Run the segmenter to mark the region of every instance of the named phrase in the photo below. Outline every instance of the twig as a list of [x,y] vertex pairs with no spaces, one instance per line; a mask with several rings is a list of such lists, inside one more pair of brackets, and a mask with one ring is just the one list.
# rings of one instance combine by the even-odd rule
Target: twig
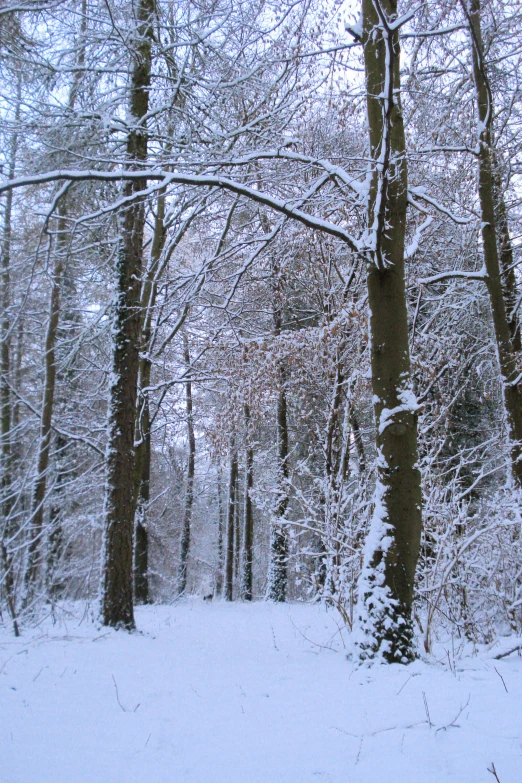
[[14,656],[14,654],[13,654],[5,661],[4,662],[0,668],[0,674],[2,673],[7,664]]
[[111,675],[114,684],[117,702],[120,707],[122,711],[127,713],[130,712],[136,712],[140,705],[140,703],[137,704],[134,709],[130,710],[125,708],[120,701],[118,688],[114,675]]
[[487,768],[487,771],[491,773],[495,778],[497,782],[498,783],[500,783],[500,780],[497,773],[494,763],[492,761],[491,766],[491,768]]
[[426,695],[424,691],[422,693],[423,697],[426,715],[428,720],[429,728],[431,729],[433,725],[431,721],[428,705]]
[[398,696],[407,684],[413,677],[418,676],[419,676],[420,673],[419,672],[415,672],[408,677],[399,690],[396,695]]
[[38,678],[44,669],[49,668],[48,666],[42,666],[42,667],[39,671],[35,676],[32,681],[35,682]]
[[106,633],[105,633],[93,638],[91,642],[95,642],[101,639],[105,638],[111,634],[108,632]]
[[447,730],[449,728],[454,727],[459,728],[460,726],[456,722],[462,713],[467,707],[470,701],[470,696],[469,694],[467,701],[464,705],[460,707],[459,711],[453,720],[448,724],[444,726],[439,727],[436,732],[443,730]]
[[275,633],[272,624],[270,624],[270,626],[272,633],[273,641],[273,645],[276,651],[279,651],[279,649],[277,645],[276,640]]
[[504,679],[496,667],[494,667],[494,669],[502,681],[506,693],[508,693],[508,690],[506,685]]
[[[329,650],[333,652],[339,652],[336,649],[328,645],[322,644],[315,642],[307,637],[303,631],[296,625],[295,625],[294,621],[290,618],[290,620],[294,628],[302,637],[306,641],[316,647]],[[274,646],[278,649],[275,643],[275,635],[274,638]],[[274,633],[273,628],[272,629],[272,633]]]
[[359,761],[361,753],[363,742],[364,737],[362,735],[355,763],[355,765],[357,765]]
[[359,737],[363,735],[358,735],[347,731],[341,728],[336,726],[332,726],[331,728],[349,736],[356,738],[361,738]]

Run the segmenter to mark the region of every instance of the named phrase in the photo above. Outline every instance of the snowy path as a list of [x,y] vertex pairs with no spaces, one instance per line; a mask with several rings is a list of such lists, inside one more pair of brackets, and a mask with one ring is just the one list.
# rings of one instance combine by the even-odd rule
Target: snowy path
[[[142,634],[110,633],[85,621],[52,627],[50,623],[16,641],[4,629],[0,633],[0,783],[309,783],[495,783],[487,768],[494,762],[501,783],[522,782],[522,659],[515,654],[498,662],[491,658],[500,648],[456,661],[454,673],[447,664],[417,661],[413,665],[356,669],[346,660],[333,613],[317,607],[205,603],[195,600],[180,605],[138,609],[137,620]],[[432,725],[427,723],[425,700]]]

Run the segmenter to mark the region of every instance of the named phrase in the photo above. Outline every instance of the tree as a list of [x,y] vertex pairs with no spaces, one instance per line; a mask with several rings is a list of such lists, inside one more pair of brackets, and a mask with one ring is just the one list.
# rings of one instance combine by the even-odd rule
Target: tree
[[[110,394],[109,427],[107,458],[107,486],[106,490],[102,596],[102,617],[104,625],[132,629],[134,625],[133,598],[133,536],[134,518],[133,485],[130,479],[134,473],[134,440],[141,326],[141,283],[144,228],[144,202],[137,196],[141,187],[140,181],[130,181],[124,186],[123,199],[130,203],[122,209],[120,230],[121,236],[116,269],[117,277],[113,333],[114,337],[113,372]],[[137,168],[147,160],[147,120],[151,74],[154,0],[138,0],[136,11],[136,28],[132,40],[132,67],[130,79],[129,107],[130,125],[127,141],[128,166]]]
[[421,536],[421,493],[417,446],[417,404],[412,390],[404,270],[404,253],[407,203],[407,173],[405,140],[400,99],[400,56],[396,0],[362,0],[362,23],[370,149],[373,162],[367,216],[369,257],[368,272],[372,367],[372,384],[376,425],[377,465],[378,472],[374,514],[365,548],[363,570],[359,585],[358,628],[357,644],[362,658],[380,656],[389,662],[407,662],[413,657],[412,611],[414,580]]
[[235,539],[234,535],[235,531],[237,496],[238,464],[238,456],[234,439],[232,438],[230,449],[230,462],[228,496],[226,526],[225,568],[225,585],[224,596],[226,601],[232,601],[233,597],[234,573]]
[[[493,146],[493,123],[494,117],[493,96],[487,73],[481,29],[480,0],[471,0],[469,7],[462,3],[469,25],[472,47],[473,75],[477,94],[479,193],[482,222],[481,226],[485,271],[485,280],[489,295],[502,381],[504,403],[511,450],[511,464],[512,474],[518,488],[522,488],[522,400],[520,390],[520,378],[513,341],[516,336],[516,329],[510,321],[506,306],[511,303],[513,309],[513,269],[508,268],[503,272],[500,262],[501,258],[509,264],[509,252],[510,242],[505,209],[498,197],[498,174],[495,169],[495,156]],[[511,290],[505,297],[506,283]],[[497,226],[500,219],[500,233]]]
[[190,548],[192,511],[194,498],[194,483],[195,467],[196,445],[193,416],[193,405],[192,384],[190,378],[191,368],[188,336],[185,329],[183,336],[183,348],[187,377],[185,384],[188,449],[189,447],[185,494],[185,503],[180,546],[180,561],[178,581],[178,591],[181,596],[186,592],[188,559]]

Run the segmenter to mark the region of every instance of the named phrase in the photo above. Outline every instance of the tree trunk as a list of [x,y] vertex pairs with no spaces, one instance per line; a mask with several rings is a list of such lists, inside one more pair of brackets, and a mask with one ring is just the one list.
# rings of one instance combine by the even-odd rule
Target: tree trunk
[[[11,365],[11,333],[12,329],[11,312],[11,281],[10,276],[11,258],[12,214],[13,191],[8,189],[6,197],[1,255],[2,293],[2,315],[0,323],[1,332],[0,405],[1,449],[1,460],[2,474],[1,478],[2,500],[2,514],[5,524],[9,518],[12,506],[11,490],[12,478],[12,413],[10,387]],[[18,143],[18,133],[12,135],[8,179],[14,178]]]
[[253,487],[253,465],[254,455],[253,448],[248,444],[250,425],[250,409],[248,405],[244,405],[247,446],[246,450],[245,475],[244,521],[243,571],[242,578],[242,596],[244,600],[251,601],[253,597],[253,534],[254,530],[253,509],[251,494]]
[[58,598],[64,587],[58,576],[58,566],[64,550],[64,536],[61,522],[62,514],[63,497],[66,469],[66,454],[67,440],[61,434],[56,437],[55,444],[55,461],[57,465],[57,475],[55,492],[49,515],[47,558],[47,594],[52,598]]
[[[189,452],[188,458],[187,477],[185,499],[185,506],[180,547],[180,563],[178,579],[178,592],[181,596],[185,592],[187,581],[187,565],[190,548],[192,511],[194,495],[195,455],[196,448],[193,418],[193,410],[192,387],[191,381],[187,380],[185,384],[186,400],[187,428]],[[184,360],[187,376],[190,379],[190,354],[187,334],[185,330],[183,334]]]
[[29,534],[30,540],[24,582],[25,590],[24,603],[27,607],[34,599],[34,592],[40,568],[44,513],[44,507],[46,495],[52,432],[52,422],[55,397],[56,375],[56,345],[60,316],[60,303],[62,290],[64,261],[67,248],[65,215],[67,208],[63,204],[59,224],[59,238],[53,272],[48,324],[46,334],[44,360],[44,383],[37,462],[37,469],[31,508],[31,524]]
[[222,497],[222,476],[221,465],[219,461],[217,468],[217,490],[218,512],[218,535],[217,548],[218,560],[216,574],[216,581],[215,590],[217,596],[221,596],[223,591],[224,550],[223,544],[224,530],[224,513]]
[[[480,11],[480,0],[471,0],[469,8],[464,4],[472,40],[473,72],[476,90],[479,126],[479,194],[481,210],[483,250],[487,276],[486,280],[492,313],[502,384],[508,434],[511,450],[511,466],[513,478],[518,489],[522,489],[522,402],[517,367],[517,359],[512,340],[514,329],[510,324],[506,306],[498,248],[501,243],[506,262],[510,247],[505,208],[499,212],[495,197],[495,175],[492,142],[493,103],[483,53]],[[497,233],[497,217],[501,219],[499,244]],[[509,285],[509,276],[504,283]],[[508,242],[506,246],[506,233]]]
[[232,601],[233,597],[234,557],[234,529],[238,468],[238,457],[234,440],[231,444],[228,500],[226,538],[225,586],[225,600]]
[[165,197],[163,193],[158,199],[153,240],[149,267],[143,287],[141,299],[142,310],[145,314],[142,333],[138,388],[141,402],[137,419],[138,440],[135,457],[135,493],[134,588],[135,603],[146,604],[150,602],[148,571],[148,554],[149,544],[147,518],[150,499],[151,439],[150,402],[148,390],[151,380],[152,361],[150,355],[152,332],[152,321],[157,292],[156,277],[158,266],[165,243],[166,236],[165,223]]
[[240,483],[239,466],[235,492],[235,507],[234,530],[234,575],[235,595],[240,598],[241,592],[240,576],[241,560],[241,510],[240,487]]
[[[136,448],[135,465],[136,485],[136,497],[134,519],[135,524],[134,537],[134,595],[136,604],[148,604],[150,600],[148,573],[148,541],[147,516],[150,499],[151,442],[149,400],[145,393],[139,422],[140,434],[139,444]],[[150,361],[146,358],[140,377],[141,388],[147,388],[150,382]]]
[[[2,581],[9,612],[12,619],[15,636],[20,636],[17,620],[12,557],[7,545],[13,532],[12,510],[14,501],[12,493],[13,471],[12,432],[12,413],[10,387],[11,377],[11,282],[10,278],[13,192],[9,190],[6,197],[1,255],[2,295],[2,316],[0,322],[1,335],[0,376],[1,478],[0,484],[2,525],[0,546]],[[8,178],[13,180],[15,173],[18,144],[18,134],[15,130],[11,139]],[[21,97],[20,93],[21,79],[18,88],[18,98],[15,115],[15,123],[19,121]]]
[[[287,413],[286,378],[286,370],[283,362],[279,368],[279,386],[276,417],[277,459],[277,483],[278,499],[272,515],[270,534],[270,560],[268,574],[268,599],[278,602],[286,601],[287,581],[287,566],[289,547],[285,518],[289,502],[287,482],[288,482],[288,465],[289,447]],[[276,338],[280,335],[283,327],[283,281],[279,266],[276,260],[273,265],[272,272],[272,285],[274,332]],[[268,223],[265,230],[269,228]]]
[[513,247],[509,230],[508,215],[502,187],[500,172],[494,160],[495,184],[495,197],[497,237],[504,298],[510,333],[512,347],[518,359],[518,366],[520,366],[520,354],[522,350],[522,340],[519,316],[517,312],[517,307],[519,298],[513,253]]
[[[107,479],[105,506],[105,527],[103,552],[101,610],[103,625],[134,629],[133,591],[133,539],[134,505],[133,501],[134,443],[141,321],[141,296],[142,255],[145,217],[143,200],[137,198],[121,214],[121,238],[117,261],[117,288],[113,332],[113,365],[108,422]],[[152,19],[154,8],[154,0],[139,0],[136,15],[137,24],[134,44],[130,91],[130,115],[131,127],[127,140],[127,154],[129,165],[137,168],[147,160],[147,141],[146,116],[148,111],[151,68]],[[123,189],[123,196],[128,199],[139,192],[145,183],[127,182]]]
[[421,490],[417,451],[416,401],[412,391],[404,269],[404,247],[407,201],[407,175],[404,132],[400,101],[400,54],[397,30],[390,29],[389,24],[397,15],[396,0],[363,0],[363,37],[370,150],[374,162],[368,206],[368,248],[369,262],[367,280],[369,294],[373,397],[376,426],[377,467],[378,471],[374,514],[365,547],[363,568],[358,588],[356,647],[360,658],[380,657],[389,662],[407,662],[413,658],[412,604],[415,571],[419,552],[421,529]]
[[[13,197],[13,191],[8,189],[6,199],[1,254],[2,296],[2,316],[0,322],[1,338],[0,351],[0,387],[1,479],[0,483],[2,524],[0,549],[1,559],[1,571],[3,575],[3,591],[6,597],[7,605],[12,620],[15,637],[20,635],[16,615],[16,606],[12,558],[8,548],[8,543],[13,531],[13,521],[11,517],[14,500],[12,492],[13,474],[13,448],[11,393],[10,389],[11,377],[11,252]],[[11,138],[8,179],[14,179],[18,147],[18,133],[16,129]],[[17,101],[15,113],[15,127],[20,119],[21,89],[21,77],[18,82]]]
[[286,375],[285,370],[281,368],[280,385],[277,407],[277,460],[278,482],[278,501],[274,512],[272,521],[270,545],[271,556],[269,572],[269,585],[268,596],[272,601],[281,602],[286,601],[287,583],[287,565],[289,550],[288,536],[285,517],[289,502],[287,483],[288,479],[288,461],[289,449],[287,411],[287,401],[285,385]]

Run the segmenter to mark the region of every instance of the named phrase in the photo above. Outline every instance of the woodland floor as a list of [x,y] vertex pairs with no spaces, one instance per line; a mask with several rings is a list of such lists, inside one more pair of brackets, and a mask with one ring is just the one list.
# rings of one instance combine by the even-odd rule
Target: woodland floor
[[458,650],[457,641],[438,644],[435,656],[410,664],[356,669],[347,659],[335,612],[309,605],[229,604],[192,599],[175,605],[139,608],[136,615],[140,632],[131,634],[98,628],[86,610],[83,617],[65,615],[58,623],[48,619],[16,641],[6,628],[0,630],[0,783],[340,783],[495,783],[488,769],[494,762],[500,783],[519,783],[522,779],[522,658],[516,653],[497,661],[494,656],[522,641],[505,638],[493,648]]

